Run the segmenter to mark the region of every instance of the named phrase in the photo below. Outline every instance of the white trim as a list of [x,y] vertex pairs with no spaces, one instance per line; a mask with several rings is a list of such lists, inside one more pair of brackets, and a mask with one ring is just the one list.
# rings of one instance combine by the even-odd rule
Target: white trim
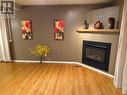
[[108,76],[112,78],[115,77],[113,75],[109,74],[108,73],[103,71],[90,66],[84,64],[79,62],[76,63],[82,66],[95,71],[104,75]]
[[13,60],[13,62],[14,62],[23,63],[21,62],[27,63],[31,63],[29,62],[34,63],[39,63],[39,61],[26,60]]
[[[45,62],[43,63],[52,63],[65,64],[77,64],[87,68],[95,71],[102,74],[112,78],[115,77],[113,75],[109,74],[108,73],[101,70],[99,70],[90,66],[84,64],[79,62],[75,62],[67,61],[44,61],[41,63]],[[19,62],[24,63],[22,62],[29,63],[40,63],[40,61],[26,60],[13,60],[13,62],[17,62],[21,63]]]
[[[77,62],[67,61],[42,61],[42,63],[55,63],[68,64],[77,64]],[[40,61],[28,60],[13,60],[13,62],[18,62],[21,63],[19,62],[23,63],[21,62],[28,63],[40,63]]]

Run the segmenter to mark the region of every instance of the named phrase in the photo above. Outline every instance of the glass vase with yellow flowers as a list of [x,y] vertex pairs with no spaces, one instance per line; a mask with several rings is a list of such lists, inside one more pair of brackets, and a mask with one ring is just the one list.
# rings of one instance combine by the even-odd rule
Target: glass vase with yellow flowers
[[44,57],[48,56],[50,48],[47,46],[45,45],[41,45],[40,44],[36,45],[31,51],[33,55],[34,53],[34,55],[39,57],[40,59],[40,63],[42,63]]

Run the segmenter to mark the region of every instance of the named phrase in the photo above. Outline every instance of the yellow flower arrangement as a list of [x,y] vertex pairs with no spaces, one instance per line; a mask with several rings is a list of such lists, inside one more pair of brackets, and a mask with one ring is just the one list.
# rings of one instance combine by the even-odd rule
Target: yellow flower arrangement
[[43,57],[47,56],[49,52],[50,48],[48,46],[44,45],[42,45],[38,44],[38,45],[34,47],[31,51],[34,55],[40,57],[41,58],[40,63],[42,63]]

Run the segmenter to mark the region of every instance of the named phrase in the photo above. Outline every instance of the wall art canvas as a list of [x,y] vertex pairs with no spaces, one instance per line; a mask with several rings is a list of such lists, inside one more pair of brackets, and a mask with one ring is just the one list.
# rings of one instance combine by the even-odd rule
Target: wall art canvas
[[29,40],[31,40],[33,37],[32,31],[32,27],[31,20],[22,20],[21,23],[22,27],[21,25],[22,29],[22,39]]
[[64,21],[62,20],[54,20],[54,40],[64,40]]

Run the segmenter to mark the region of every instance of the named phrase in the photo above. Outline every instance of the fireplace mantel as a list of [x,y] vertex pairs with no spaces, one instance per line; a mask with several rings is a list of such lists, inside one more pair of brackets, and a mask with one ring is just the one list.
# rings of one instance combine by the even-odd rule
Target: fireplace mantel
[[119,35],[120,32],[119,29],[84,29],[80,28],[82,29],[77,29],[77,32],[80,33],[102,33],[115,34]]

